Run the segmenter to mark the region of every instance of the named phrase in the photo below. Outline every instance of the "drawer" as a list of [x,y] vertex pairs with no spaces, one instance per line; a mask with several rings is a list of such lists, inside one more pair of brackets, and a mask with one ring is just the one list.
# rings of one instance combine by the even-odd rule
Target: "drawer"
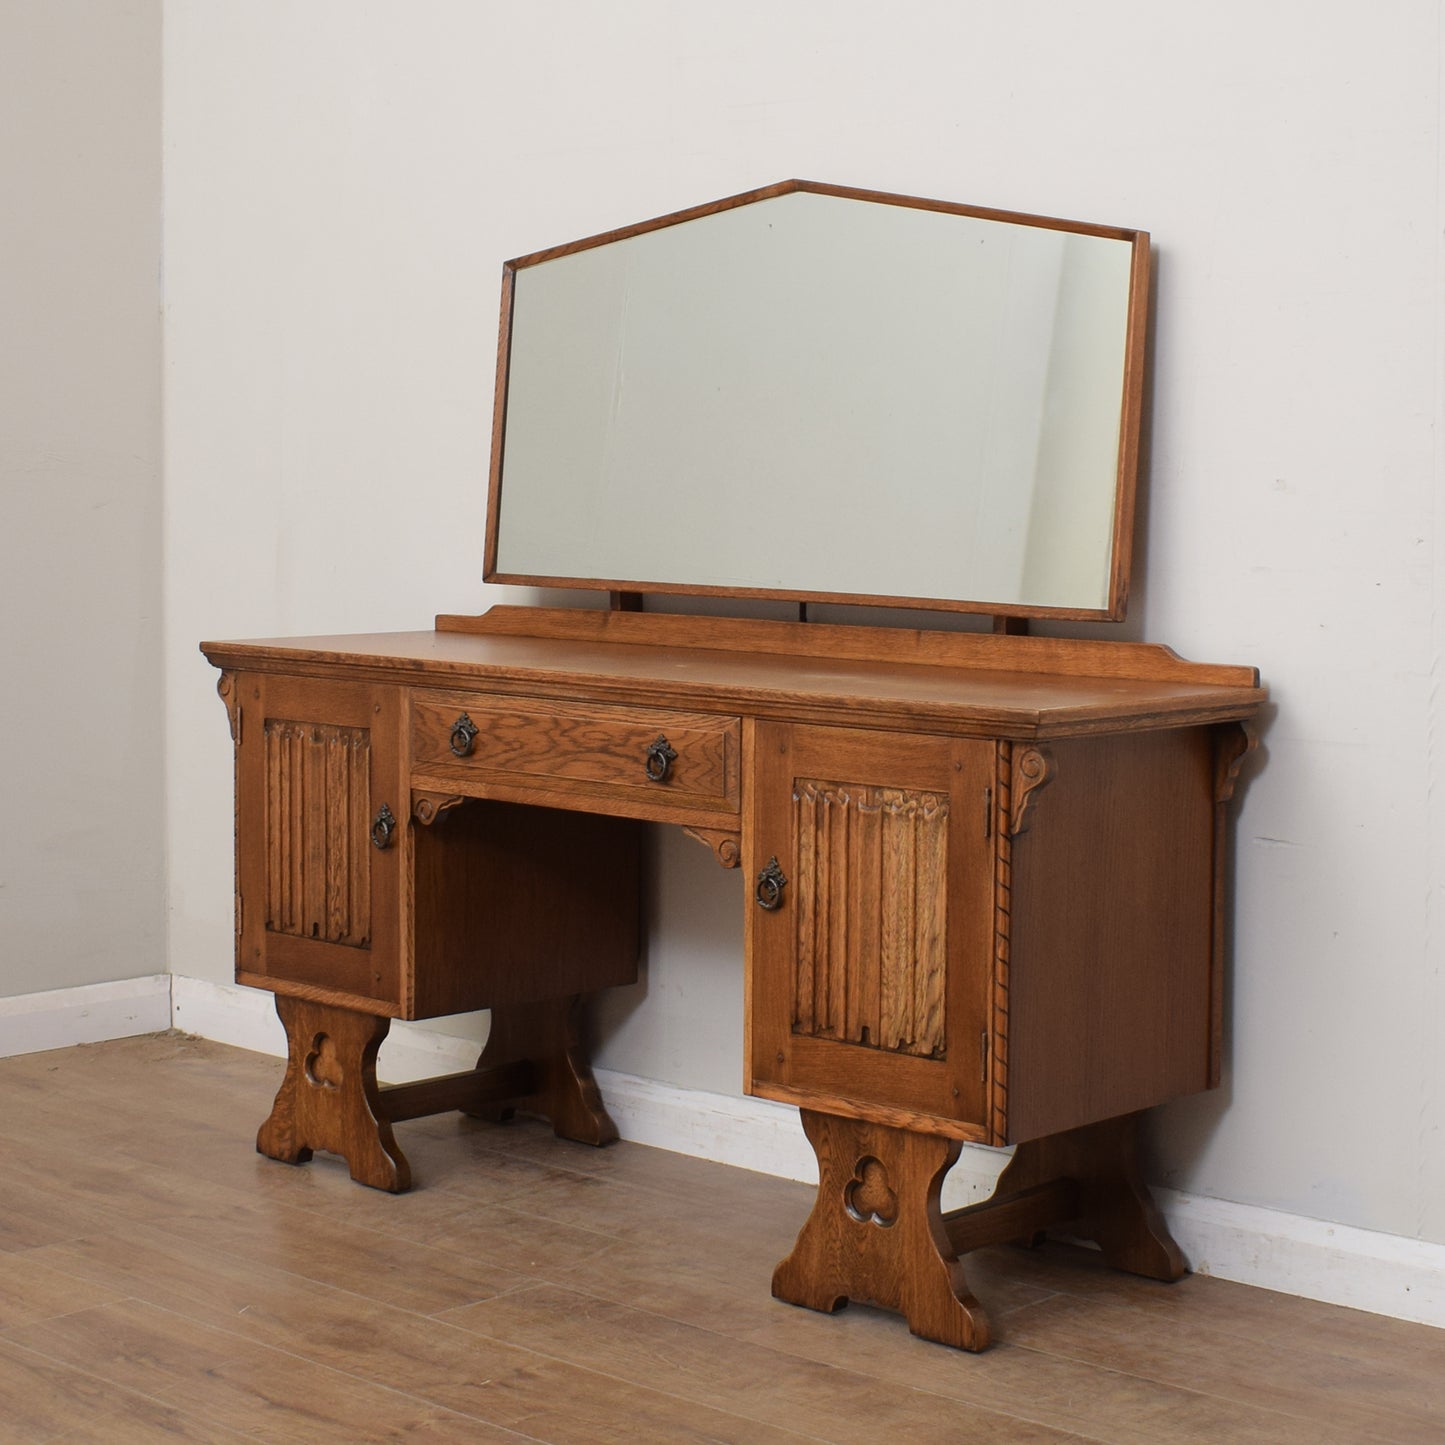
[[527,698],[500,698],[474,694],[421,692],[413,699],[411,751],[414,780],[429,777],[473,795],[564,806],[596,805],[594,810],[663,818],[674,812],[737,812],[739,805],[740,722],[737,718],[664,709],[593,706]]

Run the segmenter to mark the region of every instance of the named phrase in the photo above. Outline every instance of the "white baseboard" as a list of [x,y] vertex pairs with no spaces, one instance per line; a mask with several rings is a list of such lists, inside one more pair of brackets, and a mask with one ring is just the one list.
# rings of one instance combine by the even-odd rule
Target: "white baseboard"
[[182,1032],[256,1052],[284,1058],[287,1051],[284,1031],[269,993],[230,984],[217,984],[176,974],[172,979],[172,1026]]
[[[284,1031],[277,1016],[271,993],[233,984],[218,984],[178,975],[172,978],[173,1026],[185,1032],[253,1051],[284,1058],[287,1051]],[[378,1076],[389,1083],[403,1083],[470,1069],[477,1063],[480,1041],[447,1035],[438,1031],[399,1021],[393,1024],[378,1056]]]
[[0,999],[0,1058],[162,1031],[171,1027],[171,981],[168,975],[153,976],[39,992]]
[[[1233,1281],[1445,1328],[1445,1246],[1238,1203],[1159,1189],[1154,1195],[1194,1270]],[[269,993],[180,976],[158,976],[0,1000],[0,1057],[172,1028],[269,1055],[284,1056],[285,1040]],[[624,1139],[808,1183],[816,1179],[815,1163],[793,1108],[762,1100],[689,1090],[620,1072],[597,1069],[598,1083]],[[382,1048],[378,1073],[397,1083],[468,1069],[476,1060],[480,1041],[398,1022]],[[951,1208],[988,1196],[1007,1152],[967,1147],[944,1187],[944,1206]]]
[[[608,1110],[624,1139],[814,1185],[817,1179],[816,1159],[803,1133],[796,1107],[757,1098],[731,1096],[686,1089],[600,1068],[595,1073]],[[944,1183],[943,1208],[958,1208],[989,1196],[1010,1151],[968,1147]]]
[[1445,1327],[1445,1245],[1337,1224],[1270,1209],[1156,1188],[1153,1192],[1171,1230],[1195,1272],[1436,1327]]

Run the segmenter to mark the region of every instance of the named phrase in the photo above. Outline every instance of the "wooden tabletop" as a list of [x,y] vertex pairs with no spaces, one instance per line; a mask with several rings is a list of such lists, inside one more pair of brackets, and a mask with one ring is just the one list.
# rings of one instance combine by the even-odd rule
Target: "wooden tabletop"
[[437,630],[203,643],[202,650],[215,665],[228,669],[296,673],[513,694],[690,708],[856,725],[917,726],[937,731],[1038,738],[1238,720],[1251,716],[1266,698],[1251,669],[1190,664],[1157,646],[778,623],[498,608],[478,618],[440,618]]

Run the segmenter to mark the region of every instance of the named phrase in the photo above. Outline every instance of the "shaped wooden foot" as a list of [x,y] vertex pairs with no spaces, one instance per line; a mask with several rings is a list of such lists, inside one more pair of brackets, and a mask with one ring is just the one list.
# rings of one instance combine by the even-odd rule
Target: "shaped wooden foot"
[[942,1179],[961,1151],[957,1141],[803,1110],[801,1122],[818,1158],[820,1181],[815,1205],[790,1256],[774,1271],[773,1293],[779,1300],[832,1312],[851,1299],[901,1311],[914,1334],[977,1352],[991,1342],[987,1316],[968,1288],[958,1256],[987,1245],[1030,1242],[1053,1226],[1098,1243],[1110,1265],[1167,1282],[1178,1279],[1188,1268],[1140,1176],[1137,1153],[1138,1114],[1020,1144],[990,1200],[945,1214],[938,1208]]
[[1109,1264],[1127,1272],[1172,1283],[1187,1272],[1187,1264],[1142,1179],[1139,1167],[1137,1138],[1139,1113],[1021,1144],[998,1181],[997,1195],[1030,1190],[1060,1179],[1070,1180],[1078,1191],[1073,1210],[1053,1220],[1074,1235],[1097,1243]]
[[345,1157],[353,1179],[375,1188],[399,1193],[410,1187],[410,1166],[395,1141],[390,1122],[383,1109],[375,1071],[377,1052],[389,1029],[390,1019],[319,1004],[279,994],[274,999],[288,1038],[288,1066],[270,1116],[258,1132],[257,1149],[264,1155],[288,1163],[308,1162],[317,1148]]
[[914,1334],[972,1351],[984,1350],[991,1340],[987,1318],[971,1293],[942,1221],[939,1204],[942,1179],[961,1152],[958,1141],[802,1110],[803,1127],[818,1157],[820,1180],[814,1207],[791,1253],[775,1270],[771,1291],[777,1299],[823,1311],[835,1311],[851,1299],[901,1311]]
[[357,1182],[394,1193],[410,1188],[411,1169],[393,1134],[392,1123],[456,1109],[490,1119],[504,1118],[519,1108],[549,1117],[558,1136],[600,1146],[617,1138],[617,1129],[607,1114],[577,1035],[578,997],[495,1009],[488,1042],[476,1067],[463,1073],[392,1086],[377,1086],[376,1054],[389,1029],[389,1019],[277,994],[276,1007],[288,1036],[288,1067],[270,1115],[257,1136],[258,1151],[282,1162],[305,1163],[318,1148],[343,1156]]
[[588,1060],[581,1046],[579,1028],[581,995],[553,1000],[494,1008],[487,1042],[478,1063],[478,1070],[501,1070],[529,1064],[534,1071],[532,1088],[502,1105],[467,1110],[494,1121],[508,1117],[518,1109],[548,1118],[557,1136],[600,1147],[617,1139],[619,1133],[604,1106]]

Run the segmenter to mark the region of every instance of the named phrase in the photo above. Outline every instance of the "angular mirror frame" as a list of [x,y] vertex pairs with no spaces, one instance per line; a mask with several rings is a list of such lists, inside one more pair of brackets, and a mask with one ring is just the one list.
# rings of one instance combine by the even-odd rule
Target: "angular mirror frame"
[[[1150,273],[1150,241],[1146,232],[793,179],[540,251],[504,263],[483,573],[485,582],[651,595],[741,597],[801,603],[832,603],[992,615],[997,617],[1120,621],[1126,612],[1130,582],[1146,360],[1146,343]],[[864,592],[836,592],[695,584],[682,579],[559,576],[501,572],[497,566],[514,290],[518,271],[556,259],[797,191],[1123,241],[1131,246],[1113,532],[1107,605],[1102,608],[1077,608],[994,602],[986,599],[919,598]]]

